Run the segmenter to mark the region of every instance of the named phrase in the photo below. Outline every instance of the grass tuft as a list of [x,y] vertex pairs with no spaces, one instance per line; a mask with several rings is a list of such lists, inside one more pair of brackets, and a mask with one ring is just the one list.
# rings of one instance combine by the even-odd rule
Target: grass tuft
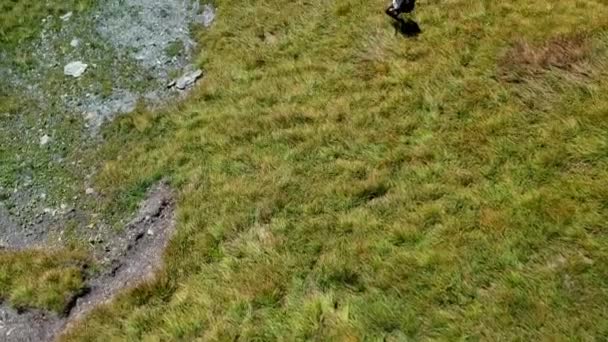
[[85,280],[85,268],[88,262],[86,256],[81,253],[64,251],[51,252],[32,250],[33,251],[16,252],[0,251],[0,299],[6,300],[12,306],[22,310],[33,308],[48,310],[63,314],[70,309],[74,299],[86,289]]

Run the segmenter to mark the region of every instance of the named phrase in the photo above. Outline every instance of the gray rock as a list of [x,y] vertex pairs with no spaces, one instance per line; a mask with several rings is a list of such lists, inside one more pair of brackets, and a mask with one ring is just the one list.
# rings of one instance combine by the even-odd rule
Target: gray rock
[[264,35],[264,42],[265,42],[272,45],[272,44],[276,44],[278,42],[278,38],[273,34],[269,32],[265,32]]
[[75,38],[70,42],[70,46],[72,46],[74,48],[78,47],[80,43],[81,42],[77,39]]
[[40,138],[40,145],[43,146],[47,145],[51,140],[51,138],[47,135],[46,134]]
[[83,75],[86,70],[88,67],[88,65],[83,63],[79,61],[75,61],[68,64],[64,67],[64,74],[68,76],[71,76],[77,78]]
[[60,19],[63,21],[69,21],[73,14],[73,12],[69,11],[71,12],[69,12],[62,16],[60,16]]
[[203,75],[203,71],[200,69],[196,69],[196,70],[185,73],[185,74],[175,81],[175,87],[176,87],[181,90],[184,90],[190,87]]
[[206,4],[203,9],[203,13],[197,16],[196,21],[201,24],[205,27],[207,27],[211,26],[211,25],[215,19],[216,12],[214,7],[212,5]]

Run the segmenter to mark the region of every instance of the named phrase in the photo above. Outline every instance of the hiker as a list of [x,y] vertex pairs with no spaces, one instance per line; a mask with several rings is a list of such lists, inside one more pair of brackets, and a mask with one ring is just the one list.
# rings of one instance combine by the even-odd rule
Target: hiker
[[386,9],[386,14],[397,21],[402,27],[406,25],[406,22],[399,16],[403,13],[409,13],[413,11],[415,7],[415,0],[392,0],[392,4]]

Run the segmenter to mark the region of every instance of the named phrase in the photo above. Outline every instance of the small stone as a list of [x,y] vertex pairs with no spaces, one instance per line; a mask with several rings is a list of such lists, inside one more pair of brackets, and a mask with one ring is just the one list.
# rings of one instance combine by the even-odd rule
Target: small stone
[[203,24],[204,27],[209,27],[213,22],[215,18],[215,9],[213,6],[206,4],[204,7],[203,12],[197,19],[198,22]]
[[67,209],[67,205],[65,204],[61,204],[60,206],[61,210],[63,210]]
[[178,89],[183,90],[184,90],[190,87],[201,77],[203,73],[201,69],[199,69],[189,72],[188,72],[181,77],[175,81],[175,85]]
[[72,13],[71,11],[67,13],[62,16],[60,16],[60,19],[63,21],[67,21],[72,17],[73,13],[73,11]]
[[43,146],[47,145],[50,142],[51,138],[47,135],[46,134],[40,138],[40,145]]
[[89,195],[93,195],[95,194],[95,190],[92,188],[87,188],[85,191],[86,194]]
[[94,123],[97,119],[98,118],[98,114],[94,112],[88,112],[84,113],[84,118],[86,121],[90,123]]
[[269,32],[265,32],[264,35],[264,41],[268,44],[272,44],[270,45],[276,44],[278,40],[277,37],[273,34]]
[[580,254],[583,263],[587,265],[593,265],[594,263],[595,262],[591,259],[581,254],[581,256]]
[[155,234],[154,233],[153,230],[149,229],[148,228],[147,233],[150,237],[151,236]]
[[78,39],[74,38],[70,43],[70,47],[71,46],[75,48],[79,46],[80,42]]
[[88,67],[88,65],[83,63],[79,61],[75,61],[68,64],[64,67],[64,74],[68,76],[71,76],[77,78],[83,75],[84,73]]

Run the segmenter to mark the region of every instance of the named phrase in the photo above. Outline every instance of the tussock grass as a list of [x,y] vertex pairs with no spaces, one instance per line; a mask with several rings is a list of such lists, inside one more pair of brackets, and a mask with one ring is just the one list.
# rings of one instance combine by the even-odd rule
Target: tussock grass
[[34,308],[54,311],[61,314],[65,312],[76,296],[85,290],[84,273],[84,268],[88,261],[84,254],[77,252],[69,252],[65,251],[49,252],[37,250],[18,252],[0,251],[0,300],[6,300],[10,305],[19,309],[27,309]]
[[[204,44],[199,61],[207,69],[206,78],[187,102],[153,114],[141,111],[120,120],[106,130],[105,165],[97,180],[116,208],[135,202],[133,194],[165,175],[180,189],[178,234],[166,253],[167,268],[157,281],[135,288],[112,304],[99,309],[63,339],[70,341],[144,340],[423,340],[427,339],[530,340],[601,340],[608,334],[607,253],[606,218],[608,214],[608,102],[605,61],[608,39],[605,27],[608,10],[600,0],[580,1],[421,1],[416,16],[424,33],[415,39],[401,39],[383,14],[384,1],[308,1],[259,0],[238,6],[219,0],[218,20],[209,33],[200,33]],[[517,67],[533,61],[534,76],[524,73],[525,82],[511,83],[500,80],[504,56],[530,56],[517,50],[518,43],[534,57],[510,58]],[[592,70],[582,78],[550,61],[555,58],[568,66],[585,61]],[[585,33],[584,45],[551,43]],[[576,58],[554,56],[564,51]]]

